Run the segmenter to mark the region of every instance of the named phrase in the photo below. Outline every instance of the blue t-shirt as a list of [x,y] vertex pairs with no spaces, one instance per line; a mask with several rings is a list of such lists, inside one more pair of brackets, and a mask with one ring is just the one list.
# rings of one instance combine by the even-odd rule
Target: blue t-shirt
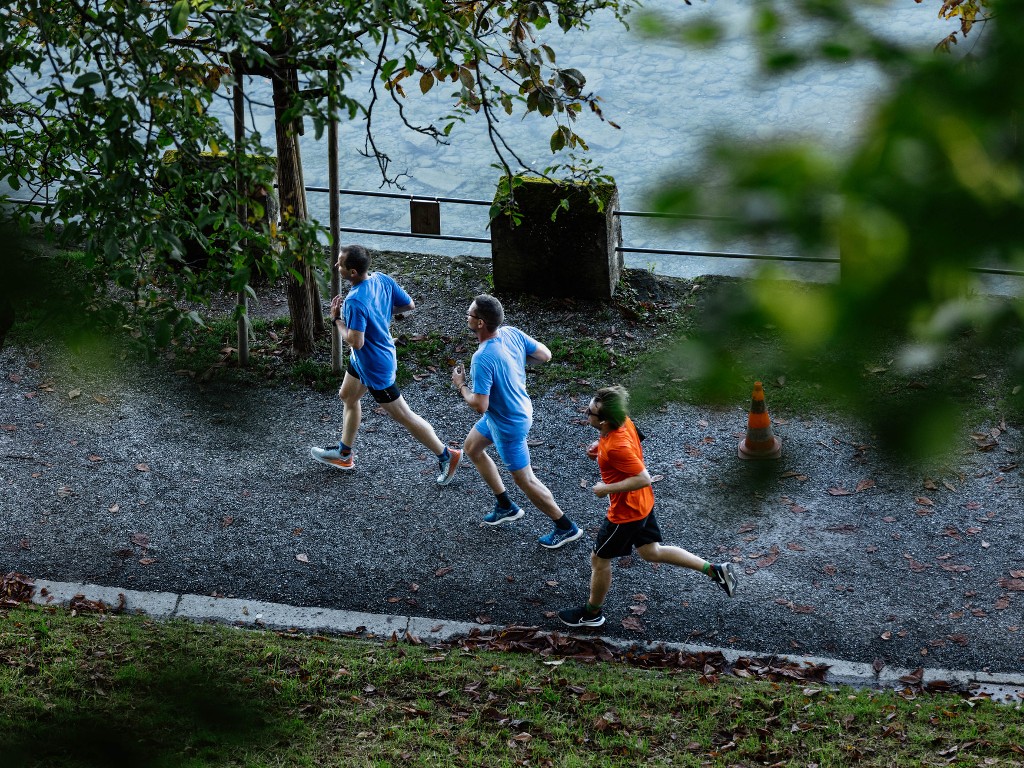
[[525,437],[532,424],[532,403],[526,389],[526,377],[525,373],[526,357],[536,351],[538,344],[536,340],[514,327],[500,326],[495,337],[483,342],[472,357],[471,369],[473,392],[489,396],[487,416],[492,426],[496,428],[504,441]]
[[360,350],[351,349],[351,362],[358,376],[367,387],[374,389],[385,389],[395,383],[397,371],[397,358],[395,346],[390,331],[390,325],[395,308],[411,304],[412,300],[396,281],[386,274],[373,272],[363,281],[353,286],[345,298],[343,306],[343,315],[346,326],[350,329],[364,333],[364,345]]

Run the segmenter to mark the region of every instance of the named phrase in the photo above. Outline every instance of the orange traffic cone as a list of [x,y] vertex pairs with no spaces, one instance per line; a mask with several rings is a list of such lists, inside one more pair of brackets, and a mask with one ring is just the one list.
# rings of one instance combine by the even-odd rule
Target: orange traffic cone
[[781,457],[781,440],[774,436],[771,425],[771,421],[765,403],[762,382],[758,381],[754,385],[751,407],[748,416],[748,425],[746,437],[740,441],[738,447],[738,456],[743,459],[772,459]]

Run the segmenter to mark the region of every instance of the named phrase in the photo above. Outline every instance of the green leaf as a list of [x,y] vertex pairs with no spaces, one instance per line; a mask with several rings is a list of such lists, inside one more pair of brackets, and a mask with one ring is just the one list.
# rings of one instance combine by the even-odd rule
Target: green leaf
[[190,8],[189,0],[177,0],[171,10],[169,21],[171,28],[172,34],[178,35],[185,29],[188,23]]
[[548,117],[553,114],[555,103],[549,94],[546,89],[538,92],[537,109],[541,115]]
[[586,79],[582,72],[574,68],[559,70],[558,75],[565,90],[569,95],[575,97],[580,93],[586,82]]
[[385,81],[389,80],[391,76],[400,63],[397,59],[393,59],[384,63],[381,69],[381,79]]
[[95,72],[90,72],[82,75],[77,78],[72,87],[75,88],[81,88],[83,89],[92,85],[99,83],[102,79],[100,74]]
[[554,153],[562,149],[568,144],[573,144],[573,135],[567,126],[559,126],[556,131],[552,134],[550,141],[551,152]]

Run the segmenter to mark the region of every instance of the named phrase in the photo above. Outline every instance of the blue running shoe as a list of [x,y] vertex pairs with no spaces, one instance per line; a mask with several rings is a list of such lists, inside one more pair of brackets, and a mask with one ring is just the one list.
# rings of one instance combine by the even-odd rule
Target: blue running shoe
[[547,534],[538,539],[539,543],[543,546],[550,549],[557,549],[570,542],[574,541],[583,535],[583,531],[573,522],[568,530],[561,530],[555,527]]
[[482,525],[495,526],[505,523],[510,523],[521,518],[526,513],[513,502],[511,508],[507,510],[503,509],[496,502],[493,510],[484,517],[482,521]]

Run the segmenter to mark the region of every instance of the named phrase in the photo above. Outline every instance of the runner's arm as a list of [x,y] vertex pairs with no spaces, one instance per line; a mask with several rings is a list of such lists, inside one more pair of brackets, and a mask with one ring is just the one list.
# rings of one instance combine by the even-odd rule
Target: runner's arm
[[465,402],[477,413],[484,414],[488,410],[489,404],[489,396],[472,392],[468,385],[464,385],[458,389],[460,394]]
[[365,339],[365,334],[361,331],[355,331],[344,325],[344,320],[340,319],[339,329],[341,332],[341,339],[353,349],[358,350],[363,347]]
[[342,297],[340,295],[333,298],[330,313],[332,323],[335,324],[339,331],[341,340],[352,348],[357,350],[362,348],[364,343],[364,332],[351,330],[347,325],[344,317]]
[[652,485],[652,481],[650,476],[645,468],[642,472],[619,482],[608,484],[601,482],[595,484],[592,489],[597,497],[602,498],[612,493],[622,493],[640,489]]
[[532,364],[545,363],[551,360],[552,354],[549,348],[542,343],[538,342],[535,350],[526,356],[525,360],[526,364]]

